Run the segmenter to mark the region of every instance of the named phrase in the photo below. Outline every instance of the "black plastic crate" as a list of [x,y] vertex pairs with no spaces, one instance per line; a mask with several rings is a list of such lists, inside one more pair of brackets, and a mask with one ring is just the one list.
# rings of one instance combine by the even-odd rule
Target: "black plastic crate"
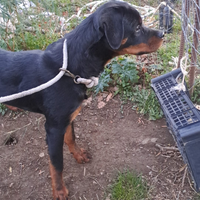
[[152,78],[151,85],[158,99],[166,119],[167,125],[170,132],[173,136],[175,140],[180,151],[184,161],[188,166],[191,175],[194,181],[195,187],[198,192],[200,191],[200,111],[196,109],[188,96],[188,91],[184,92],[185,91],[177,91],[170,89],[174,86],[178,84],[176,79],[182,78],[182,73],[180,69],[176,69],[176,70],[153,79]]

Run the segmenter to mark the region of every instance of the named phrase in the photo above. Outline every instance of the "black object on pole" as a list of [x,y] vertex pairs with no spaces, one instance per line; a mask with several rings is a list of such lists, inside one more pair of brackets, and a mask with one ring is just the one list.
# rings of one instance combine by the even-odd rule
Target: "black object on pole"
[[173,4],[171,2],[167,1],[166,3],[166,7],[165,5],[161,5],[159,9],[159,29],[163,30],[167,33],[172,33],[173,21],[173,13],[170,8],[173,8]]

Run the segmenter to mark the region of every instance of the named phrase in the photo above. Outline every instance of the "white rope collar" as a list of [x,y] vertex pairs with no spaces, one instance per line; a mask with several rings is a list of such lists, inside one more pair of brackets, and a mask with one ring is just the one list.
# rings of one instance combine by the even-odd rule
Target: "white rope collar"
[[[0,97],[0,103],[6,102],[20,98],[27,96],[40,91],[49,87],[55,83],[66,73],[68,61],[67,50],[67,41],[65,38],[63,45],[63,64],[61,69],[60,67],[60,71],[58,75],[49,81],[41,85],[31,89],[18,93],[10,95],[4,97]],[[98,83],[99,78],[97,77],[92,77],[89,79],[85,79],[78,76],[77,75],[76,80],[77,84],[85,84],[87,88],[90,88],[97,85]]]

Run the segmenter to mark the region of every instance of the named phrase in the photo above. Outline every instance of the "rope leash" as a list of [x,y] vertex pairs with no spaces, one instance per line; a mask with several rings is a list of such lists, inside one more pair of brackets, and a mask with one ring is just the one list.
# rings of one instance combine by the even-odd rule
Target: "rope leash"
[[75,76],[70,72],[67,69],[68,60],[67,49],[67,41],[65,38],[63,45],[63,64],[61,69],[60,67],[60,71],[58,75],[49,81],[41,85],[31,89],[18,93],[10,95],[4,97],[0,97],[0,103],[6,102],[20,98],[27,96],[45,89],[49,87],[58,81],[61,77],[67,73],[71,74],[71,78],[73,76],[76,84],[85,84],[87,88],[90,88],[97,85],[98,83],[99,78],[97,77],[91,77],[90,79],[86,79],[82,78],[79,76]]

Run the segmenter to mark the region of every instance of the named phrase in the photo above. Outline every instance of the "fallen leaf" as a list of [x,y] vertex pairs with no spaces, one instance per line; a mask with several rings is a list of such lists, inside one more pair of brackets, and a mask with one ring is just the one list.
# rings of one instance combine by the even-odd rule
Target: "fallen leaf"
[[100,93],[97,98],[98,98],[98,102],[101,102],[103,99],[103,97]]
[[102,92],[102,97],[105,98],[109,95],[107,94],[109,93],[105,92],[103,94]]
[[106,101],[107,103],[112,97],[112,93],[111,93],[107,96]]
[[91,104],[92,100],[92,96],[87,99],[83,101],[83,106],[86,106]]
[[99,109],[103,108],[106,104],[106,103],[102,101],[98,103],[98,109]]
[[9,167],[9,172],[12,173],[12,167]]

